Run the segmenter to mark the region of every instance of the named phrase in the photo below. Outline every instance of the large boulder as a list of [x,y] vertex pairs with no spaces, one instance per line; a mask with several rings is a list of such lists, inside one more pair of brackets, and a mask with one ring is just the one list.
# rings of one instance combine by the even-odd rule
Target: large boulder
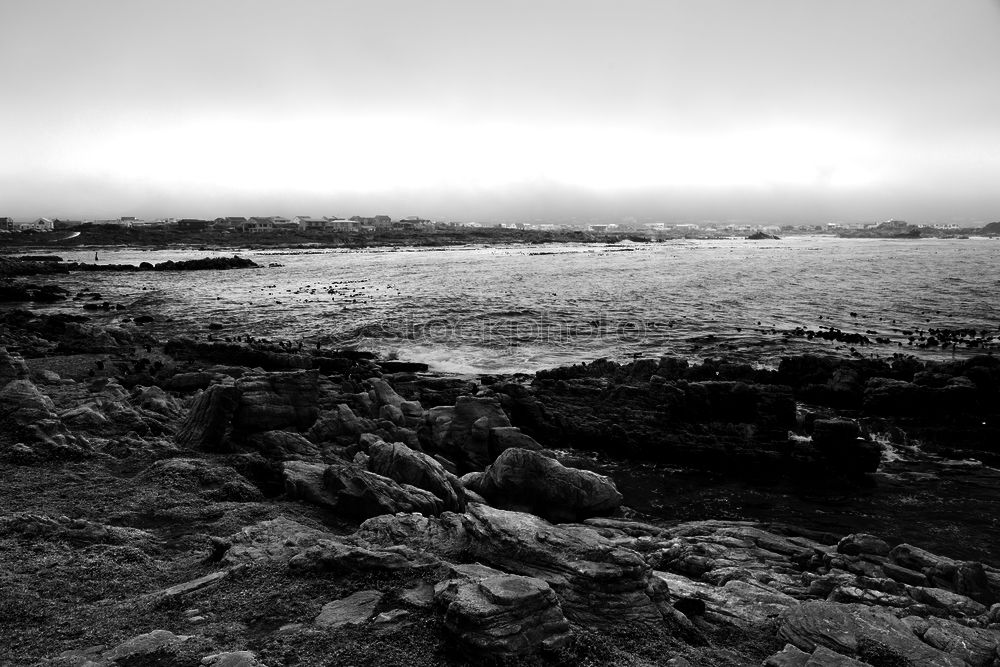
[[[455,462],[460,471],[482,470],[493,461],[490,452],[490,433],[493,428],[512,426],[497,399],[466,396],[460,396],[450,414],[433,409],[428,412],[435,440],[444,456]],[[450,417],[444,430],[442,422],[445,415]]]
[[283,465],[286,492],[291,496],[328,508],[347,518],[364,519],[384,514],[394,514],[398,512],[417,512],[429,515],[436,515],[443,511],[442,501],[430,492],[407,484],[399,484],[389,478],[373,473],[355,464],[337,464],[328,466],[297,461],[286,461]]
[[401,484],[408,484],[430,492],[440,500],[444,509],[454,511],[463,511],[465,507],[465,495],[463,487],[455,476],[447,472],[439,462],[427,454],[415,451],[401,443],[389,443],[378,441],[369,446],[368,451],[369,460],[368,467],[371,472],[390,478]]
[[430,515],[440,514],[444,509],[442,501],[429,491],[407,484],[398,484],[392,479],[376,474],[352,464],[328,466],[324,474],[324,488],[337,497],[337,511],[349,517],[363,519],[384,514],[394,514],[400,512],[417,512]]
[[519,428],[511,426],[512,427],[495,427],[490,430],[489,441],[489,448],[491,457],[495,458],[508,449],[515,448],[531,450],[541,450],[542,446],[530,436],[522,432]]
[[12,380],[25,379],[29,378],[29,371],[26,363],[19,353],[11,353],[4,347],[0,346],[0,387],[2,387]]
[[55,407],[53,401],[39,390],[29,379],[17,379],[9,382],[0,389],[0,421],[25,424],[47,419],[54,419],[56,416],[54,412]]
[[393,388],[384,380],[380,378],[371,378],[369,381],[372,386],[377,402],[379,406],[390,406],[399,409],[405,399],[397,394]]
[[342,439],[348,444],[356,443],[361,434],[376,430],[376,424],[370,420],[358,417],[348,405],[341,403],[328,410],[321,412],[315,422],[309,430],[308,437],[315,443],[337,442]]
[[484,497],[492,504],[504,508],[530,512],[552,521],[574,521],[595,516],[611,514],[621,506],[622,497],[611,479],[593,472],[564,466],[557,461],[538,452],[519,448],[512,448],[504,451],[485,471],[483,475],[472,477],[470,488]]
[[604,628],[632,623],[656,624],[663,623],[667,587],[652,576],[649,567],[638,553],[600,535],[597,531],[583,525],[554,525],[534,515],[497,509],[471,502],[465,514],[444,513],[440,518],[405,515],[376,517],[363,524],[354,536],[371,544],[385,546],[403,544],[446,558],[462,558],[483,563],[510,573],[542,579],[556,591],[566,617],[581,624]]
[[304,430],[312,426],[319,414],[318,401],[318,371],[304,371],[280,372],[240,377],[236,382],[239,399],[232,424],[238,430],[247,432],[277,430],[289,428]]
[[435,590],[435,601],[444,611],[444,626],[466,656],[477,663],[500,661],[532,654],[542,649],[555,650],[568,645],[572,640],[570,626],[561,609],[556,594],[546,582],[538,578],[507,574],[482,566],[456,566],[455,577],[438,584]]
[[216,451],[222,449],[231,420],[237,406],[238,392],[233,386],[215,385],[210,387],[196,398],[176,437],[178,443],[184,446],[211,451]]

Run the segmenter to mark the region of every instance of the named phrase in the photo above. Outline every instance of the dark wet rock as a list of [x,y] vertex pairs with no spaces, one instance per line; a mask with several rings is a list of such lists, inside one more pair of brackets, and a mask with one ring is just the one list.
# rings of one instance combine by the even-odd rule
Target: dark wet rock
[[390,406],[398,409],[405,399],[396,393],[390,384],[381,378],[371,378],[369,381],[375,393],[376,401],[379,406]]
[[427,376],[416,376],[408,379],[399,378],[393,381],[394,389],[402,396],[409,400],[418,402],[427,408],[441,406],[454,405],[460,396],[467,395],[474,395],[479,387],[474,383],[460,378]]
[[449,459],[455,462],[459,470],[482,470],[493,461],[490,452],[490,433],[493,428],[512,426],[497,399],[460,396],[452,408],[436,407],[428,411],[428,420],[431,432],[431,439],[441,453]]
[[304,430],[313,425],[319,413],[318,404],[318,373],[314,371],[294,371],[240,377],[234,386],[238,394],[238,400],[232,423],[236,430],[247,432],[277,430],[289,428]]
[[40,285],[15,282],[0,282],[0,302],[12,303],[21,302],[30,302],[49,303],[66,300],[69,291],[56,285]]
[[[827,469],[822,453],[812,447],[805,456],[794,452],[787,434],[796,427],[794,398],[789,387],[737,381],[671,379],[649,384],[650,369],[595,363],[587,366],[539,373],[531,388],[510,384],[497,386],[505,397],[504,404],[515,425],[547,447],[597,450],[614,456],[669,462],[717,469],[722,468],[742,474],[781,474],[807,467]],[[639,373],[642,379],[633,379],[632,372]]]
[[837,546],[837,551],[843,554],[855,556],[863,554],[867,554],[879,556],[887,556],[890,551],[890,546],[883,540],[877,536],[861,533],[856,533],[844,537],[839,542]]
[[6,256],[0,256],[0,277],[22,276],[26,275],[67,273],[68,269],[58,262],[47,257],[43,259],[37,259],[37,256],[26,256],[18,258]]
[[202,360],[211,363],[262,369],[266,371],[282,371],[314,368],[314,358],[304,354],[295,354],[280,350],[253,346],[249,344],[237,343],[196,341],[190,339],[182,338],[168,341],[164,348],[165,353],[178,359],[189,360]]
[[161,387],[169,391],[184,393],[207,389],[212,384],[219,381],[218,376],[213,373],[202,371],[194,371],[196,372],[180,373],[176,374],[160,383]]
[[443,608],[445,628],[466,656],[478,662],[490,662],[530,655],[542,650],[554,650],[570,645],[572,638],[570,626],[561,609],[556,594],[546,582],[538,578],[512,575],[482,567],[465,568],[458,566],[456,576],[437,585],[435,592],[435,602]]
[[239,401],[239,394],[235,387],[224,385],[215,385],[210,387],[195,399],[188,415],[177,434],[177,442],[183,446],[210,451],[219,451],[223,446],[227,432]]
[[[159,271],[225,270],[251,268],[262,268],[250,259],[234,256],[232,257],[219,257],[177,261],[169,260],[152,265],[152,270]],[[129,264],[85,263],[70,262],[64,265],[69,271],[85,271],[89,272],[98,271],[128,272],[147,268]]]
[[[795,423],[795,401],[861,411],[862,434],[881,429],[873,420],[891,420],[890,427],[901,426],[928,451],[940,450],[953,457],[957,450],[975,450],[977,459],[998,460],[993,443],[1000,438],[998,407],[1000,403],[1000,361],[986,356],[958,362],[936,364],[903,357],[888,360],[850,359],[804,355],[783,359],[777,372],[711,360],[695,366],[669,358],[620,364],[604,360],[537,373],[531,386],[507,382],[493,384],[514,424],[546,446],[604,451],[615,457],[639,458],[727,471],[739,475],[766,476],[785,475],[854,476],[872,471],[879,461],[879,446],[868,440],[847,441],[845,431],[825,431],[823,426],[814,442],[801,440],[813,426]],[[928,384],[916,384],[912,379],[934,380]]]
[[368,469],[372,472],[392,479],[401,484],[408,484],[433,493],[441,502],[444,510],[463,511],[465,507],[465,493],[461,484],[455,476],[445,470],[441,464],[432,457],[424,453],[415,451],[401,443],[388,443],[380,441],[369,446],[367,452],[369,456]]
[[379,365],[385,373],[424,373],[428,371],[428,366],[426,363],[416,362],[392,361],[380,361]]
[[533,513],[552,521],[574,521],[615,512],[621,504],[622,496],[609,478],[593,472],[564,466],[556,460],[535,451],[515,448],[506,450],[469,486],[495,506]]

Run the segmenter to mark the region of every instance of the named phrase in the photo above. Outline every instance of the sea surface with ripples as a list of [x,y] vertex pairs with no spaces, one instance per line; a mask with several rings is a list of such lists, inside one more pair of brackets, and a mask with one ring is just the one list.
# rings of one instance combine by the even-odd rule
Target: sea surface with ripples
[[[773,241],[733,239],[602,245],[465,246],[427,249],[383,248],[356,250],[239,250],[266,268],[208,272],[74,273],[57,280],[72,291],[98,291],[102,299],[128,307],[102,316],[112,321],[148,312],[157,318],[150,331],[174,335],[181,330],[201,337],[252,336],[331,347],[355,347],[428,364],[435,370],[456,373],[520,373],[604,357],[620,360],[666,355],[695,359],[723,356],[768,365],[789,353],[822,352],[884,357],[902,353],[941,360],[1000,348],[1000,241],[988,239],[843,239],[828,237],[792,237]],[[108,249],[98,249],[100,263],[137,263],[232,255],[235,251]],[[60,253],[68,261],[93,262],[94,248]],[[955,345],[940,342],[938,330],[963,332]],[[78,301],[53,307],[79,310]],[[208,323],[222,324],[222,330],[209,333]]]

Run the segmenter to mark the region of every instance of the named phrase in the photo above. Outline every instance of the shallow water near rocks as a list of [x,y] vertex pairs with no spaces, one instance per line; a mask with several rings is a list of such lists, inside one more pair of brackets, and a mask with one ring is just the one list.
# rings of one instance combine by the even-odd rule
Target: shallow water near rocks
[[971,461],[958,462],[936,459],[884,461],[878,473],[857,482],[823,481],[812,479],[775,481],[736,480],[727,476],[661,465],[614,461],[603,458],[581,458],[579,453],[567,454],[566,462],[612,476],[637,520],[676,522],[707,519],[724,519],[782,523],[841,536],[859,531],[878,535],[892,544],[906,542],[950,558],[1000,563],[1000,471]]

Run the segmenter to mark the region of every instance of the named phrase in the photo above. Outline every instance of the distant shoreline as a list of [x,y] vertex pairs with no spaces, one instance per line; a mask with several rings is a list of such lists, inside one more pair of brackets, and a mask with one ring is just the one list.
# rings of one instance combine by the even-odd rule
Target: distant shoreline
[[[115,248],[188,249],[211,251],[272,249],[352,249],[406,247],[443,247],[492,243],[537,245],[557,243],[610,244],[626,241],[649,243],[684,240],[746,239],[747,233],[708,229],[667,231],[652,233],[644,231],[596,232],[581,230],[544,231],[503,228],[468,228],[430,231],[391,231],[365,234],[338,232],[304,232],[292,230],[254,234],[218,231],[190,231],[168,228],[150,229],[109,226],[83,227],[64,230],[0,235],[0,255],[34,250],[107,249]],[[785,237],[828,236],[832,238],[893,238],[898,236],[874,230],[850,230],[824,231],[783,231],[775,241]],[[957,230],[927,230],[908,238],[963,239],[973,237],[993,237],[975,229]]]

